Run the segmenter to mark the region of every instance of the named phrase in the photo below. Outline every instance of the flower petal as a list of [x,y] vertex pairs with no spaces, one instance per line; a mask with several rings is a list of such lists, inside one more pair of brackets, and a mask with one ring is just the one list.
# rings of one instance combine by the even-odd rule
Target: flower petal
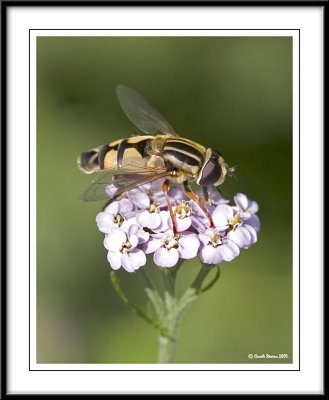
[[139,208],[140,209],[146,209],[150,207],[150,200],[149,196],[145,193],[138,189],[135,189],[128,192],[128,195],[133,204]]
[[131,224],[127,226],[126,227],[127,230],[126,231],[129,238],[132,235],[136,235],[140,228],[137,224]]
[[137,247],[137,246],[139,242],[139,237],[138,239],[137,235],[130,235],[129,238],[129,242],[133,249],[136,247]]
[[256,215],[252,215],[246,222],[245,220],[245,224],[248,225],[252,226],[256,231],[257,233],[260,229],[260,221],[258,216]]
[[135,270],[134,266],[133,265],[133,260],[130,256],[129,253],[124,253],[126,254],[122,254],[122,260],[121,258],[123,268],[128,272],[134,272]]
[[119,202],[120,214],[121,212],[124,216],[125,215],[133,210],[133,204],[131,200],[126,198],[122,199]]
[[205,246],[207,246],[208,245],[212,235],[210,234],[208,230],[203,233],[199,233],[198,236],[201,243]]
[[201,218],[193,215],[191,216],[192,226],[200,233],[204,233],[209,225],[210,225],[209,220],[206,218]]
[[248,211],[253,214],[254,214],[258,212],[259,208],[258,203],[254,202],[256,201],[251,201],[249,202]]
[[117,215],[119,213],[120,207],[119,202],[117,201],[113,201],[105,208],[104,212],[105,212],[112,215]]
[[149,239],[149,233],[144,231],[139,225],[133,224],[129,226],[127,231],[128,235],[128,238],[130,238],[130,236],[135,236],[138,238],[138,242],[136,245],[137,247],[137,244],[143,243]]
[[235,197],[234,195],[234,200],[237,206],[243,211],[247,211],[249,203],[248,199],[246,195],[241,193],[237,193]]
[[200,251],[200,258],[203,263],[210,264],[218,265],[222,260],[220,253],[218,252],[218,248],[215,248],[211,245],[205,245]]
[[235,257],[239,255],[240,251],[238,246],[233,242],[230,243],[232,244],[225,244],[218,246],[218,251],[223,260],[228,262],[233,260]]
[[246,221],[251,218],[251,213],[248,211],[241,211],[238,207],[234,207],[234,209],[236,212],[236,213],[240,215],[241,220],[245,222]]
[[110,233],[110,232],[112,228],[118,226],[114,223],[113,219],[113,216],[109,214],[104,212],[101,212],[97,214],[96,219],[97,226],[100,231],[107,234]]
[[246,224],[245,223],[244,228],[248,230],[251,236],[251,238],[250,245],[251,245],[257,242],[257,234],[256,230],[250,225]]
[[146,254],[148,254],[152,253],[161,247],[163,242],[162,241],[161,239],[157,239],[151,238],[148,242],[144,243],[143,248],[143,252],[144,250]]
[[167,230],[172,229],[171,219],[169,211],[161,210],[163,211],[160,211],[161,222],[160,226],[155,230],[157,231],[166,232]]
[[[177,218],[176,216],[176,219],[177,231],[180,232],[186,231],[191,225],[192,221],[190,217],[182,218]],[[172,228],[172,221],[170,221],[170,225]]]
[[118,252],[111,252],[109,251],[107,255],[108,262],[109,262],[112,268],[112,269],[116,270],[120,268],[122,264],[121,265],[121,261],[122,253]]
[[[145,265],[147,261],[147,259],[145,253],[140,249],[134,249],[133,251],[129,252],[129,256],[130,254],[132,258],[133,256],[134,261],[135,269],[140,268],[140,267]],[[136,268],[136,265],[137,266],[139,267]]]
[[121,250],[122,246],[122,244],[126,242],[127,241],[127,237],[125,232],[119,228],[114,227],[116,228],[112,228],[111,232],[109,234],[104,240],[104,245],[106,249],[112,252],[116,252]]
[[214,223],[216,227],[223,228],[227,226],[229,221],[233,218],[233,209],[229,206],[225,204],[219,204],[215,209],[212,214],[212,218]]
[[155,251],[153,258],[155,264],[161,267],[169,268],[172,267],[177,264],[179,257],[179,255],[177,249],[173,248],[169,250],[166,249],[162,247]]
[[251,235],[249,231],[243,227],[240,227],[235,230],[230,231],[227,236],[227,238],[231,240],[235,243],[241,248],[245,248],[250,246],[251,239]]
[[160,216],[159,213],[151,213],[147,210],[141,213],[137,214],[136,219],[138,223],[139,224],[143,227],[150,228],[148,229],[153,229],[158,228],[162,221]]
[[196,257],[200,244],[198,237],[196,234],[191,233],[180,237],[179,242],[178,240],[179,244],[178,252],[180,257],[184,259],[190,259]]
[[146,264],[147,260],[145,253],[142,250],[138,249],[134,249],[133,254],[134,252],[134,259],[139,269],[142,265],[143,266]]
[[124,232],[128,233],[130,226],[135,225],[137,225],[136,217],[134,216],[130,217],[128,218],[130,219],[125,219],[122,223],[120,227]]
[[142,250],[138,249],[134,249],[134,250],[128,253],[123,254],[122,257],[122,265],[124,269],[128,272],[134,272],[146,263],[146,258],[145,254]]
[[139,239],[139,243],[141,244],[147,242],[149,240],[150,236],[150,234],[142,229],[139,230],[137,235]]

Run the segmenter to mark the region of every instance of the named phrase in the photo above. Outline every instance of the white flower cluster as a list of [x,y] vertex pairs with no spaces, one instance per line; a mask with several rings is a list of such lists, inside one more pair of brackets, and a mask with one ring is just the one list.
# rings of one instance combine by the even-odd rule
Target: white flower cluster
[[[235,205],[231,206],[215,189],[210,190],[209,196],[205,204],[214,223],[214,227],[210,227],[209,220],[196,202],[187,199],[183,191],[177,187],[172,187],[169,193],[175,218],[177,233],[174,234],[172,222],[166,200],[159,184],[154,183],[129,191],[125,197],[111,203],[101,212],[96,217],[98,229],[105,234],[104,245],[108,252],[107,258],[112,268],[116,270],[122,267],[129,272],[133,272],[145,265],[147,260],[146,255],[153,253],[153,259],[155,264],[160,267],[169,268],[174,267],[180,259],[191,259],[199,255],[201,263],[217,265],[224,261],[231,261],[240,254],[240,249],[247,249],[257,241],[257,233],[260,228],[260,222],[257,215],[258,209],[257,203],[248,199],[245,194],[239,193],[234,197]],[[201,198],[203,193],[197,193]]]

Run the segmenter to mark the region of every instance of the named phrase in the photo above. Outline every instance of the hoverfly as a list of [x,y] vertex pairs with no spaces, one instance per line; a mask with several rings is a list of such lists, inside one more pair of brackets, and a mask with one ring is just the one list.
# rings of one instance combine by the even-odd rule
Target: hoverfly
[[[102,145],[83,152],[78,158],[78,166],[83,172],[88,174],[98,172],[98,176],[80,197],[85,201],[92,201],[106,199],[110,202],[119,198],[130,190],[142,185],[161,179],[163,180],[162,187],[168,206],[173,226],[174,234],[178,234],[169,195],[170,183],[174,182],[182,185],[185,193],[188,198],[197,202],[209,220],[210,226],[214,227],[211,217],[204,203],[191,189],[190,182],[195,182],[202,187],[206,200],[208,195],[207,187],[212,186],[217,187],[223,183],[227,174],[231,175],[235,169],[227,166],[221,153],[214,149],[205,147],[193,141],[179,136],[169,122],[135,90],[126,86],[118,85],[117,90],[118,98],[123,111],[131,122],[145,134],[143,135],[117,140],[109,144]],[[116,189],[112,194],[107,189],[111,183],[115,183]]]

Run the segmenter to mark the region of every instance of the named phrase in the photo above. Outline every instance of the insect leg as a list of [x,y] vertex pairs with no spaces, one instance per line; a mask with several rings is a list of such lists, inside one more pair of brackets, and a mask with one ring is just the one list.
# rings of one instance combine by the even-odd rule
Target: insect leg
[[202,188],[203,196],[206,202],[208,202],[209,198],[209,195],[208,190],[206,186],[202,186]]
[[169,188],[169,183],[166,179],[162,185],[162,189],[164,193],[167,203],[170,214],[171,219],[173,227],[173,232],[175,237],[177,234],[177,228],[175,219],[171,204],[171,202],[168,194]]
[[189,183],[186,180],[183,185],[184,187],[184,191],[188,198],[195,201],[206,215],[210,223],[210,227],[212,228],[216,227],[215,226],[208,210],[205,206],[200,200],[196,194],[194,193],[190,187]]

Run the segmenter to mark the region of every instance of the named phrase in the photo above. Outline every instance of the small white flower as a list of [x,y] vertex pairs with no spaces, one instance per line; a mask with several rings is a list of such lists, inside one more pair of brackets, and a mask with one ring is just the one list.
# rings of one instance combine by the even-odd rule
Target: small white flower
[[185,259],[190,259],[196,257],[200,244],[197,235],[193,233],[185,233],[178,236],[174,235],[173,231],[169,230],[165,232],[151,235],[151,240],[144,245],[144,250],[146,254],[155,252],[153,258],[156,265],[168,268],[175,266],[180,258]]
[[247,196],[241,193],[238,193],[234,198],[235,204],[236,202],[236,207],[232,207],[236,210],[239,211],[242,217],[245,221],[248,221],[248,225],[251,225],[256,231],[257,233],[260,229],[260,221],[257,215],[255,214],[258,212],[259,208],[258,204],[254,201],[248,199]]
[[127,219],[133,215],[132,211],[133,209],[133,203],[128,199],[123,199],[119,201],[115,201],[109,204],[104,210],[104,211],[99,213],[96,217],[96,222],[99,230],[104,233],[108,234],[112,228],[116,227],[120,227]]
[[210,264],[218,265],[223,261],[231,261],[238,256],[240,252],[239,248],[233,241],[229,239],[219,231],[215,229],[207,229],[207,231],[198,235],[201,243],[200,258],[203,263]]
[[162,222],[159,205],[154,203],[151,203],[147,210],[143,211],[136,215],[136,220],[139,225],[152,230],[158,228]]
[[193,211],[189,201],[183,200],[181,200],[178,205],[174,208],[175,222],[176,220],[177,230],[178,232],[182,232],[185,231],[191,226],[192,222],[192,213]]
[[215,225],[220,231],[225,233],[227,238],[231,240],[235,243],[241,248],[249,248],[257,239],[257,234],[254,228],[242,219],[241,214],[237,212],[231,207],[227,205],[218,205],[215,209],[212,215],[213,221]]
[[126,233],[122,228],[114,227],[106,237],[104,240],[104,245],[108,252],[108,260],[113,270],[118,270],[121,266],[128,272],[134,272],[146,263],[146,257],[144,252],[137,247],[139,243],[143,243],[148,240],[149,234],[145,232],[137,225],[130,225]]

